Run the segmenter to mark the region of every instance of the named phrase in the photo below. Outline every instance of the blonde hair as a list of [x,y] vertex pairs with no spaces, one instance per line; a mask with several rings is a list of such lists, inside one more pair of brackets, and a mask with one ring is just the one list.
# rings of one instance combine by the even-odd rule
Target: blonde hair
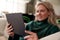
[[41,2],[35,5],[35,9],[40,5],[46,6],[45,7],[49,12],[50,14],[48,18],[48,22],[53,24],[56,25],[56,21],[54,20],[56,20],[55,16],[55,12],[51,3],[47,2]]

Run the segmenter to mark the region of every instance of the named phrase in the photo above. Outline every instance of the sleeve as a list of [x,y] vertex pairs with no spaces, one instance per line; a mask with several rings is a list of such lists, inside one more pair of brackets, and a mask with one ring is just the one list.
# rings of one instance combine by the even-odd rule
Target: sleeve
[[29,30],[29,25],[27,23],[26,28],[26,30]]
[[27,30],[31,31],[33,25],[33,21],[32,21],[28,23],[27,22],[26,29]]
[[19,35],[15,34],[14,37],[9,36],[8,40],[19,40]]
[[60,31],[60,30],[57,26],[53,26],[51,29],[51,34],[55,33]]
[[31,24],[27,24],[26,26],[26,30],[31,31],[31,30],[32,25]]

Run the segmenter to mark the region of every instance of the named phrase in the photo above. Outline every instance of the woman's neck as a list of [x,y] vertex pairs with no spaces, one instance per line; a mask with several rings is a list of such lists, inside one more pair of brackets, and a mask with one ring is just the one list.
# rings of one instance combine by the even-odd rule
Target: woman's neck
[[35,19],[34,21],[43,22],[48,21],[48,18],[47,18],[43,20],[39,20]]

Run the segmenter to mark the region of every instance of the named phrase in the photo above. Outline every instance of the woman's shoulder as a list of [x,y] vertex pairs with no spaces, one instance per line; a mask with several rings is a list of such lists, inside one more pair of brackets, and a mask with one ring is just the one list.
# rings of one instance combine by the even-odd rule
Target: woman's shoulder
[[51,24],[50,23],[51,27],[52,28],[50,28],[52,32],[56,32],[60,31],[60,29],[57,25]]
[[56,25],[52,24],[49,24],[53,27],[51,28],[60,28]]

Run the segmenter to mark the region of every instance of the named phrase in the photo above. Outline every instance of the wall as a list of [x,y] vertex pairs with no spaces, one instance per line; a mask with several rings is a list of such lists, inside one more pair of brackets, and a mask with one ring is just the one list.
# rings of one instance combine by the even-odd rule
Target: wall
[[53,3],[54,10],[55,8],[56,15],[59,15],[60,17],[60,0],[46,0],[49,1],[52,5]]

